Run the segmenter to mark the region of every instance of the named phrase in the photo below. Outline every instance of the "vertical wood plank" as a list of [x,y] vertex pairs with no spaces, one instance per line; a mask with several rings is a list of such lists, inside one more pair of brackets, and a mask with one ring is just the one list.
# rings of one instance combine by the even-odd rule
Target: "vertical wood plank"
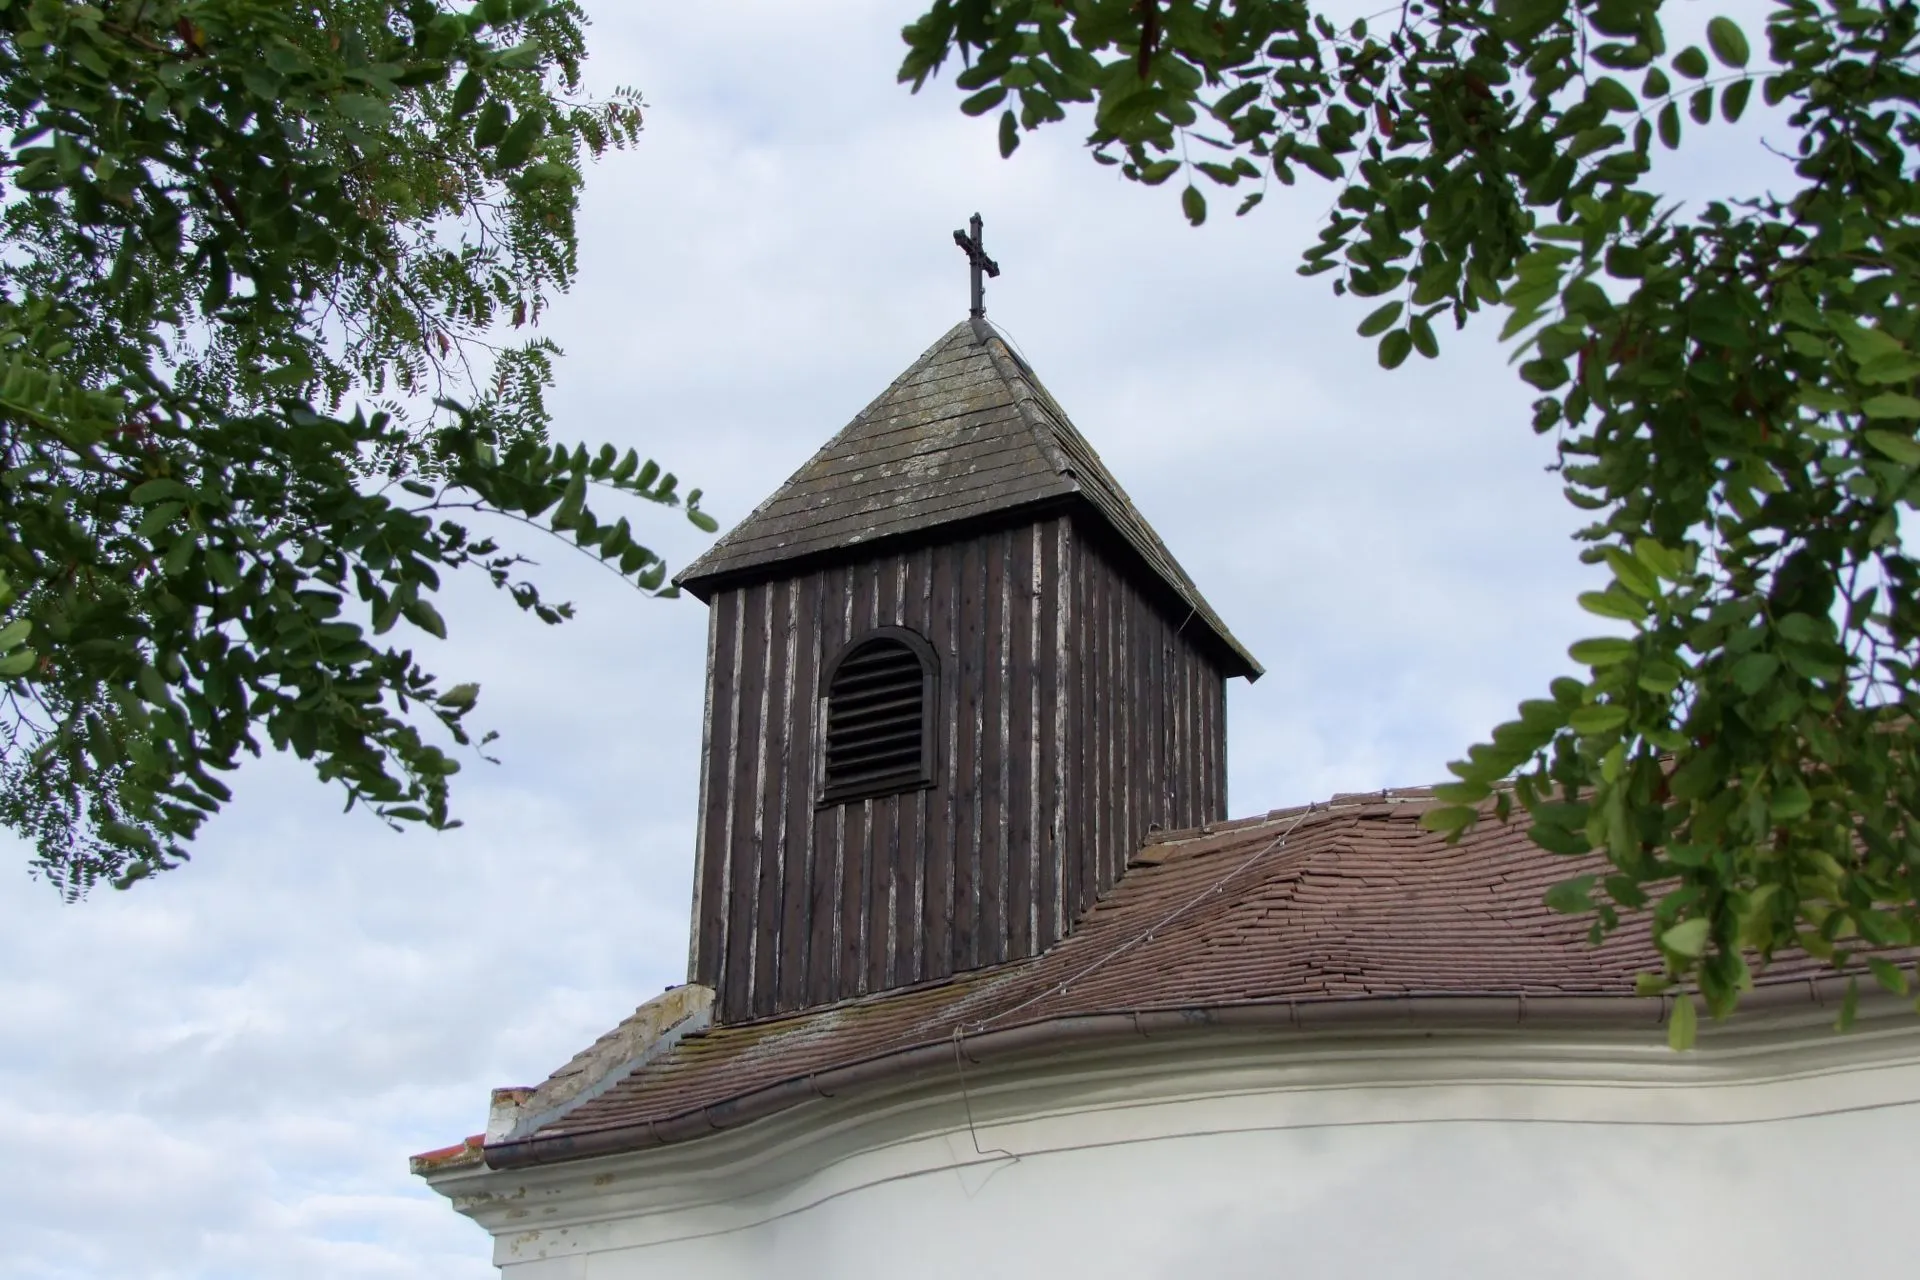
[[975,538],[966,543],[961,566],[961,702],[962,720],[959,749],[959,775],[962,792],[954,845],[956,896],[952,966],[955,971],[973,968],[979,961],[978,938],[981,917],[982,773],[981,753],[985,721],[984,672],[986,661],[986,561],[984,539]]
[[1064,831],[1062,909],[1066,921],[1076,921],[1083,907],[1083,856],[1095,840],[1092,811],[1084,799],[1092,778],[1088,757],[1093,745],[1092,722],[1088,696],[1088,675],[1097,633],[1090,623],[1084,552],[1071,518],[1061,519],[1061,559],[1066,604],[1062,611],[1065,633],[1062,663],[1067,674],[1062,687],[1067,700],[1062,731],[1065,792],[1061,812]]
[[[875,879],[873,802],[868,800],[848,805],[848,820],[843,826],[846,839],[846,875],[842,905],[843,946],[840,972],[842,997],[866,989],[867,962],[873,948],[870,933],[876,914],[874,909]],[[878,605],[879,566],[869,563],[856,567],[851,574],[850,638],[856,638],[876,625]]]
[[1202,707],[1204,668],[1196,652],[1189,648],[1186,661],[1185,696],[1188,717],[1186,733],[1190,744],[1188,776],[1190,824],[1197,825],[1207,821],[1206,788],[1204,777],[1204,712]]
[[1147,811],[1143,815],[1144,824],[1133,847],[1137,848],[1149,829],[1168,826],[1170,816],[1166,810],[1166,685],[1163,668],[1165,650],[1164,627],[1156,609],[1142,596],[1137,603],[1142,645],[1142,672],[1139,693],[1146,715],[1144,742],[1148,753],[1146,776]]
[[[836,998],[842,937],[840,912],[845,868],[842,806],[824,806],[815,810],[812,896],[810,900],[811,922],[808,967],[808,1004],[826,1003]],[[851,624],[849,570],[841,566],[822,573],[818,628],[821,671],[846,642]],[[824,753],[824,688],[817,678],[814,690],[815,735]],[[814,785],[818,786],[821,764],[816,755]]]
[[1159,668],[1157,677],[1161,686],[1163,760],[1161,790],[1164,827],[1171,829],[1185,827],[1180,780],[1182,776],[1184,737],[1181,731],[1180,654],[1174,623],[1156,613],[1161,635],[1158,642]]
[[1170,826],[1184,828],[1193,825],[1193,796],[1197,786],[1189,774],[1191,737],[1189,722],[1187,649],[1177,626],[1170,634],[1165,660],[1170,686],[1169,760],[1173,766],[1170,770]]
[[[894,795],[868,801],[863,873],[864,905],[862,918],[861,991],[884,989],[891,958],[894,860],[897,848],[899,801]],[[893,624],[899,606],[898,559],[891,558],[872,564],[867,591],[867,628]]]
[[[924,963],[924,935],[921,925],[925,912],[927,853],[927,819],[931,798],[929,790],[917,790],[902,797],[898,855],[894,868],[899,888],[893,914],[896,945],[890,982],[900,986],[921,980]],[[932,550],[922,547],[903,560],[899,622],[927,639],[939,655],[938,642],[933,637],[931,610],[932,580]],[[936,720],[933,736],[937,756],[939,731]]]
[[1208,699],[1207,741],[1210,764],[1208,784],[1206,791],[1209,821],[1224,821],[1224,757],[1219,749],[1219,730],[1224,717],[1224,692],[1223,681],[1209,664],[1204,673],[1203,683]]
[[1005,929],[1002,958],[1034,955],[1034,892],[1037,879],[1037,843],[1033,837],[1035,789],[1034,778],[1036,674],[1034,604],[1035,529],[1029,525],[1007,535],[1008,564],[1004,594],[1008,610],[1003,632],[1008,638],[1008,650],[1002,663],[1006,676],[1005,705],[1004,818],[1007,878],[1004,891]]
[[707,778],[701,818],[701,868],[700,913],[694,925],[698,949],[697,980],[717,989],[724,960],[726,896],[730,871],[730,817],[734,781],[731,769],[737,737],[736,691],[738,682],[738,593],[722,590],[713,599],[710,630],[714,640],[713,673],[708,697],[712,749],[704,767]]
[[1216,693],[1216,713],[1213,736],[1217,765],[1215,808],[1217,816],[1222,820],[1228,819],[1231,813],[1227,746],[1229,713],[1228,692],[1223,679],[1216,675],[1213,680]]
[[1068,699],[1062,674],[1065,669],[1068,586],[1061,569],[1065,522],[1063,516],[1045,524],[1039,534],[1040,559],[1036,584],[1038,664],[1036,710],[1039,731],[1036,736],[1036,772],[1039,778],[1038,802],[1034,806],[1040,873],[1037,891],[1038,948],[1048,947],[1064,935],[1063,903],[1065,843],[1063,821],[1066,760],[1063,729]]
[[1122,745],[1127,729],[1121,674],[1125,657],[1125,633],[1119,629],[1119,601],[1114,600],[1114,584],[1106,571],[1106,559],[1089,548],[1087,571],[1096,610],[1101,662],[1094,672],[1094,788],[1092,792],[1092,820],[1100,838],[1087,865],[1087,905],[1108,885],[1108,867],[1114,857],[1114,846],[1125,839],[1127,828],[1127,773]]
[[[896,927],[901,884],[901,832],[908,798],[896,794],[874,804],[872,921],[869,927],[870,946],[867,961],[867,980],[870,989],[883,989],[892,985],[898,951],[903,940]],[[875,624],[890,626],[902,625],[908,558],[896,555],[877,566]]]
[[777,980],[786,866],[785,850],[788,782],[793,750],[792,713],[793,687],[797,655],[793,630],[796,583],[791,580],[772,584],[769,591],[768,695],[763,699],[764,712],[756,841],[760,867],[755,906],[752,1008],[755,1016],[769,1016],[777,1007]]
[[764,790],[764,736],[762,732],[768,688],[767,650],[770,589],[759,583],[742,592],[740,633],[742,649],[737,666],[740,679],[732,806],[727,961],[719,1002],[727,1018],[739,1018],[750,1012],[753,950],[753,910],[761,851],[757,843]]
[[1205,767],[1206,761],[1206,720],[1205,698],[1206,666],[1196,651],[1190,651],[1188,659],[1188,699],[1192,717],[1189,732],[1193,743],[1191,777],[1193,821],[1198,824],[1210,821],[1210,808],[1206,799],[1208,792]]
[[822,577],[814,572],[794,583],[793,656],[788,725],[791,748],[788,756],[784,824],[782,924],[777,1004],[781,1010],[792,1010],[806,1004],[807,964],[811,944],[813,891],[814,778],[817,767],[815,734],[819,672],[819,605]]
[[953,971],[952,946],[955,906],[954,861],[960,706],[960,634],[957,622],[957,549],[947,545],[931,553],[932,562],[929,639],[941,659],[939,705],[940,758],[937,763],[939,783],[929,795],[929,821],[925,903],[923,909],[922,978],[942,977]]
[[983,844],[981,863],[981,922],[979,928],[978,964],[994,964],[1005,960],[1008,863],[1006,799],[1008,766],[1007,744],[1009,715],[1007,669],[1010,641],[1008,565],[1011,539],[1003,532],[988,538],[986,560],[986,647],[983,699],[986,725],[982,751],[983,770],[981,835]]
[[687,972],[687,982],[701,982],[703,977],[700,966],[703,915],[702,904],[707,866],[708,831],[712,806],[712,752],[716,658],[719,631],[717,614],[710,608],[706,655],[706,687],[704,696],[695,835],[694,868],[692,883]]
[[1114,833],[1101,851],[1105,859],[1100,866],[1100,886],[1112,885],[1131,848],[1139,822],[1139,743],[1135,743],[1135,675],[1133,671],[1137,646],[1133,641],[1133,608],[1112,567],[1103,556],[1100,560],[1100,576],[1114,615],[1114,680],[1111,687],[1114,700],[1114,732],[1107,749],[1117,753],[1108,767],[1117,783],[1114,798]]

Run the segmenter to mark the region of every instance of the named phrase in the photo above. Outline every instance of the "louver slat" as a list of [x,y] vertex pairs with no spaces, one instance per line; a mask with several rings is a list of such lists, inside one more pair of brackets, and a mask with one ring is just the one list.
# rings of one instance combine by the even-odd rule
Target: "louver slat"
[[889,636],[870,639],[842,659],[833,675],[828,692],[825,772],[822,803],[834,803],[910,789],[930,783],[929,738],[926,721],[931,673],[921,655],[902,640]]

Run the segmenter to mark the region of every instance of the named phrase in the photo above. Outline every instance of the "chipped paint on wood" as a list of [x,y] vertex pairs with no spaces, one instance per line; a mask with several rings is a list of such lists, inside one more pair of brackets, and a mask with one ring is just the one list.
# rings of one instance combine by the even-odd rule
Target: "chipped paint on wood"
[[[719,991],[719,1019],[734,1023],[1044,952],[1115,878],[1151,828],[1189,827],[1224,817],[1224,772],[1218,768],[1224,674],[1162,599],[1137,583],[1099,533],[1065,515],[716,593],[703,821],[705,867],[695,923],[695,978]],[[821,808],[818,803],[822,662],[853,636],[876,625],[904,625],[924,634],[940,662],[933,787]]]

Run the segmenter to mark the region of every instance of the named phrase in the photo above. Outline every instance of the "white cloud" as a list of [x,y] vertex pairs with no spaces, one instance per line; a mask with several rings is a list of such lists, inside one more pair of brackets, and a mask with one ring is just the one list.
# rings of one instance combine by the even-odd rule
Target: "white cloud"
[[[1526,425],[1525,396],[1485,334],[1448,338],[1444,359],[1385,375],[1352,330],[1366,308],[1292,272],[1326,202],[1323,189],[1277,193],[1255,217],[1188,230],[1168,193],[1130,189],[1083,157],[1073,125],[1029,138],[1011,162],[998,159],[990,123],[960,118],[949,85],[912,98],[893,83],[897,26],[914,6],[876,2],[642,6],[599,2],[589,71],[598,85],[638,84],[652,105],[643,142],[590,177],[579,283],[544,322],[568,353],[554,400],[561,436],[634,445],[703,486],[722,521],[740,517],[965,311],[965,270],[947,235],[977,208],[1005,274],[989,288],[991,308],[1270,674],[1231,696],[1234,810],[1243,814],[1344,790],[1422,781],[1561,667],[1565,643],[1581,634],[1568,511]],[[579,621],[549,630],[483,587],[454,590],[437,668],[484,684],[480,715],[503,732],[500,767],[470,762],[457,795],[467,830],[401,838],[339,805],[292,761],[270,760],[243,771],[240,801],[210,827],[192,864],[136,890],[68,907],[18,871],[0,875],[0,1089],[12,1102],[0,1178],[1,1277],[485,1276],[486,1238],[408,1176],[404,1157],[479,1129],[489,1086],[533,1082],[683,971],[706,616],[696,601],[648,602],[560,548],[535,545],[547,583],[582,606]],[[681,564],[703,541],[674,517],[638,513],[644,537]]]

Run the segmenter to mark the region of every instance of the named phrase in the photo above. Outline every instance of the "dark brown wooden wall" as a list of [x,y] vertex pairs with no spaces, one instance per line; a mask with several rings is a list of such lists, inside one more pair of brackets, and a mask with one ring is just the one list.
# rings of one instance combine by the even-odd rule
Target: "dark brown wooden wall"
[[[1068,515],[1046,521],[715,593],[712,602],[690,977],[717,988],[723,1021],[765,1016],[1036,954],[1064,935],[1077,915],[1114,881],[1151,827],[1184,827],[1225,817],[1225,686],[1216,664],[1180,633],[1183,619],[1150,602]],[[851,636],[878,625],[906,626],[924,635],[941,659],[934,788],[817,809],[820,669]]]

